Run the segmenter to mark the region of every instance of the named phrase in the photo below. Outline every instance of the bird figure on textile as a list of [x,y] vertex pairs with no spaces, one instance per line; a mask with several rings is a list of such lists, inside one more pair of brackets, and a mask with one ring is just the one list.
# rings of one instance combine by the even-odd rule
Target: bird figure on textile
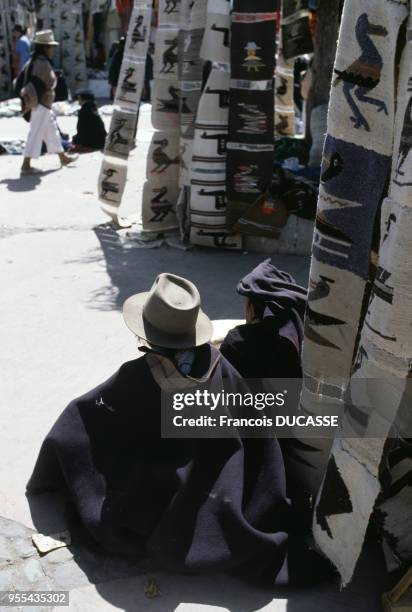
[[101,193],[102,198],[106,199],[110,201],[108,197],[107,197],[109,193],[118,194],[119,192],[119,185],[115,182],[110,180],[118,171],[112,168],[109,168],[104,171],[105,178],[102,181],[101,188],[102,186],[102,195]]
[[163,173],[166,170],[172,165],[176,165],[180,163],[180,157],[178,156],[173,159],[170,158],[164,150],[168,146],[169,142],[167,139],[161,139],[163,140],[153,142],[158,145],[153,151],[152,157],[155,167],[151,171],[152,174],[156,173],[157,174]]
[[108,138],[109,140],[108,145],[109,143],[109,148],[118,145],[127,145],[129,141],[122,135],[121,131],[125,126],[128,120],[124,119],[117,119],[114,127],[111,133]]
[[388,115],[387,105],[384,101],[366,95],[375,88],[380,82],[383,65],[383,59],[371,37],[385,37],[389,35],[386,28],[380,25],[371,23],[367,14],[363,12],[358,19],[355,30],[356,38],[362,52],[358,59],[346,69],[342,71],[335,69],[335,73],[338,75],[333,84],[336,87],[342,80],[344,95],[354,115],[350,117],[356,129],[363,127],[370,133],[371,129],[367,120],[360,110],[353,96],[352,91],[359,102],[375,106],[381,111]]
[[279,75],[280,80],[280,84],[276,87],[276,96],[281,97],[285,96],[288,90],[288,82],[287,78],[283,77],[284,76]]
[[177,12],[177,5],[179,0],[166,0],[165,4],[165,8],[164,10],[165,14],[171,14]]
[[173,38],[175,39],[165,40],[165,44],[169,45],[164,52],[162,57],[163,65],[160,72],[164,74],[168,74],[173,71],[177,63],[178,59],[177,55],[176,50],[178,46],[178,37]]
[[144,42],[147,30],[146,26],[143,26],[144,16],[139,14],[136,19],[135,25],[132,32],[130,48],[134,49],[139,42]]
[[135,81],[131,81],[132,77],[133,77],[135,72],[135,68],[131,67],[127,67],[125,71],[123,80],[121,84],[121,90],[125,92],[129,92],[136,93],[137,88],[137,84]]
[[150,222],[162,222],[166,217],[173,207],[172,203],[168,199],[163,199],[166,194],[168,190],[167,187],[160,187],[162,188],[153,189],[153,192],[159,194],[151,199],[150,206],[154,214],[154,215],[150,220]]
[[179,112],[179,91],[177,87],[171,85],[168,90],[168,92],[171,96],[170,99],[163,99],[159,98],[157,101],[159,106],[157,107],[157,111],[162,112],[171,112],[175,113]]

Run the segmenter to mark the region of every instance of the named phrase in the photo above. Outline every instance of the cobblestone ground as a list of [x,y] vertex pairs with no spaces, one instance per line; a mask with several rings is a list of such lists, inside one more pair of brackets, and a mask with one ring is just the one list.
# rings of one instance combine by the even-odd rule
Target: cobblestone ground
[[[15,521],[0,517],[0,591],[48,591],[52,590],[71,591],[76,588],[83,587],[91,583],[96,584],[142,574],[146,570],[145,566],[114,557],[110,557],[96,553],[74,541],[70,547],[60,548],[43,555],[38,552],[32,541],[32,535],[35,531]],[[52,609],[52,607],[26,607],[20,609],[35,612],[41,612]],[[147,597],[153,593],[153,584],[147,584]],[[8,608],[0,606],[1,612]],[[17,611],[21,608],[11,608]]]

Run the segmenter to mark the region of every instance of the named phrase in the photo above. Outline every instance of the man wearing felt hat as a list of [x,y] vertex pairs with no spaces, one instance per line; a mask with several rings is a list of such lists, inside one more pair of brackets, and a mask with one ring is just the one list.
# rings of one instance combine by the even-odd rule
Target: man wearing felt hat
[[[162,391],[180,390],[208,384],[214,389],[240,393],[247,389],[239,374],[211,344],[212,323],[202,309],[199,292],[192,282],[176,275],[161,273],[149,291],[131,296],[124,304],[123,315],[127,326],[143,345],[144,355],[126,363],[107,381],[70,404],[63,412],[44,441],[28,487],[30,495],[57,488],[65,490],[82,524],[98,545],[110,553],[135,559],[148,559],[154,567],[189,573],[236,570],[274,581],[281,572],[283,581],[287,580],[287,569],[283,569],[288,547],[290,508],[286,496],[283,461],[277,439],[243,439],[235,430],[225,439],[161,438]],[[193,416],[198,416],[199,408],[193,406]]]

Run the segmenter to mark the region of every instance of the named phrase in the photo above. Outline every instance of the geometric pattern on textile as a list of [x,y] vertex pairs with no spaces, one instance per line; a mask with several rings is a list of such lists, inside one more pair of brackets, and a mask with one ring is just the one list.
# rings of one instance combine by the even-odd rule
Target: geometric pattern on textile
[[226,230],[226,170],[229,103],[230,61],[230,3],[225,0],[208,0],[205,29],[200,50],[201,57],[211,63],[212,67],[199,102],[195,125],[190,176],[190,243],[197,245],[217,248],[242,249],[242,241],[240,236]]
[[[334,376],[340,378],[343,390],[353,371],[353,378],[397,378],[396,391],[392,396],[376,397],[376,403],[389,425],[397,413],[410,367],[412,336],[409,321],[412,308],[412,294],[405,278],[412,278],[411,201],[407,185],[402,196],[398,191],[399,165],[404,183],[412,182],[411,165],[404,164],[409,152],[402,127],[407,113],[406,95],[412,62],[410,44],[405,46],[400,66],[399,93],[395,92],[397,73],[397,44],[402,25],[408,15],[408,3],[397,0],[345,0],[332,86],[312,258],[303,358],[304,373],[316,391],[303,390],[302,403],[309,412],[322,411],[322,390]],[[298,449],[301,483],[309,483],[312,494],[319,494],[314,519],[314,534],[317,544],[339,570],[344,585],[350,581],[362,548],[366,530],[380,490],[379,471],[385,444],[385,436],[373,443],[366,439],[338,437],[334,443],[328,467],[326,463],[327,443],[320,443],[318,451]],[[377,260],[371,257],[377,217],[380,215],[380,239]],[[395,117],[395,99],[401,100]],[[351,396],[351,404],[358,400]]]
[[[369,248],[370,229],[375,221],[371,217],[376,208],[374,202],[390,174],[386,170],[394,151],[395,161],[387,196],[380,209],[380,242],[374,275],[368,284],[370,288],[369,303],[363,320],[359,320],[360,336],[352,379],[363,379],[364,386],[369,385],[375,411],[385,418],[387,435],[401,404],[409,374],[412,355],[412,337],[410,323],[412,307],[412,291],[410,287],[412,272],[412,207],[407,185],[403,196],[398,190],[396,143],[402,143],[405,115],[405,103],[399,104],[395,118],[395,99],[404,101],[410,84],[412,55],[410,43],[405,45],[400,66],[399,92],[395,92],[395,52],[400,26],[408,14],[406,4],[386,1],[347,3],[341,46],[345,46],[345,37],[353,29],[362,54],[349,65],[343,62],[344,53],[338,54],[335,70],[336,88],[342,91],[329,113],[329,142],[333,143],[326,155],[329,159],[328,171],[332,174],[343,165],[338,187],[324,189],[328,195],[362,203],[363,209],[356,207],[348,209],[353,223],[367,229],[366,242]],[[343,512],[341,503],[335,503],[335,515],[328,518],[329,531],[325,531],[315,515],[314,533],[317,544],[339,570],[344,584],[350,581],[362,548],[369,521],[381,489],[379,473],[386,440],[384,435],[372,441],[365,434],[366,438],[342,439],[335,442],[330,462],[335,462],[346,485],[352,509],[349,513]],[[349,255],[346,266],[349,271],[366,279],[367,265],[360,249],[361,232],[351,233],[345,222],[329,215],[326,220],[357,242],[353,255]],[[338,139],[348,141],[352,168],[352,185],[344,186],[345,162],[345,147],[334,147]],[[333,498],[335,490],[329,479],[327,469],[316,509],[326,505]],[[390,380],[387,389],[374,394],[373,381],[368,379]],[[412,182],[411,165],[404,170],[405,183]],[[351,396],[351,404],[362,406],[361,398]],[[391,509],[386,505],[386,524],[396,524],[387,513]],[[368,192],[368,201],[359,197],[361,191]],[[360,174],[360,168],[366,168],[367,172]],[[412,530],[412,517],[408,527]],[[341,124],[336,120],[340,113]],[[348,364],[351,357],[348,349]],[[306,356],[309,364],[309,350]]]
[[98,188],[99,200],[110,210],[116,214],[121,202],[127,178],[128,162],[130,151],[135,139],[138,111],[144,80],[146,58],[149,42],[151,19],[151,3],[146,0],[135,0],[129,24],[125,47],[114,104],[114,109],[106,142],[102,164],[98,182]]
[[207,12],[205,28],[205,32],[200,50],[200,54],[203,59],[218,63],[230,65],[230,3],[226,0],[208,0],[207,7]]
[[[384,193],[390,169],[391,158],[344,140],[338,140],[328,135],[325,142],[323,167],[321,177],[321,193],[316,220],[313,249],[313,255],[319,261],[353,273],[367,280],[369,274],[371,245],[376,214]],[[358,180],[360,169],[362,173],[362,180]]]
[[226,146],[228,126],[229,94],[229,71],[212,68],[200,101],[196,120],[191,172],[190,233],[190,242],[197,245],[223,248],[238,249],[242,248],[242,240],[240,236],[226,230]]
[[273,171],[274,145],[274,90],[276,7],[276,0],[266,0],[258,5],[251,0],[234,0],[231,27],[231,43],[229,131],[227,146],[227,226],[229,230],[243,214],[271,184]]

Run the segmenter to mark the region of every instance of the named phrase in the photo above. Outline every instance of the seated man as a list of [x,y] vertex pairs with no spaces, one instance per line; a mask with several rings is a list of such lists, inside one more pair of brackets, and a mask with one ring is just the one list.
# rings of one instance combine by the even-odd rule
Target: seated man
[[73,144],[70,151],[80,153],[103,149],[105,145],[105,141],[107,134],[103,121],[98,112],[95,100],[94,94],[85,89],[77,94],[78,101],[81,107],[78,114],[77,131],[72,140]]
[[64,488],[82,524],[98,544],[110,553],[137,559],[148,558],[156,567],[185,572],[238,570],[257,578],[266,577],[272,583],[288,579],[285,561],[290,530],[296,531],[298,525],[291,525],[291,509],[285,493],[284,465],[277,439],[243,439],[237,434],[224,439],[167,439],[161,437],[161,390],[207,380],[221,390],[223,378],[233,392],[241,392],[245,385],[239,375],[210,343],[213,325],[201,309],[199,292],[191,282],[171,274],[160,274],[149,292],[132,296],[125,303],[123,312],[125,321],[130,330],[146,344],[144,355],[123,365],[110,379],[69,404],[46,437],[28,486],[29,494]]
[[238,293],[246,298],[245,310],[246,324],[236,327],[228,333],[220,348],[221,352],[245,379],[275,378],[301,378],[301,351],[303,336],[303,318],[306,305],[307,291],[298,285],[288,273],[277,270],[268,259],[260,264],[240,282],[237,288]]

